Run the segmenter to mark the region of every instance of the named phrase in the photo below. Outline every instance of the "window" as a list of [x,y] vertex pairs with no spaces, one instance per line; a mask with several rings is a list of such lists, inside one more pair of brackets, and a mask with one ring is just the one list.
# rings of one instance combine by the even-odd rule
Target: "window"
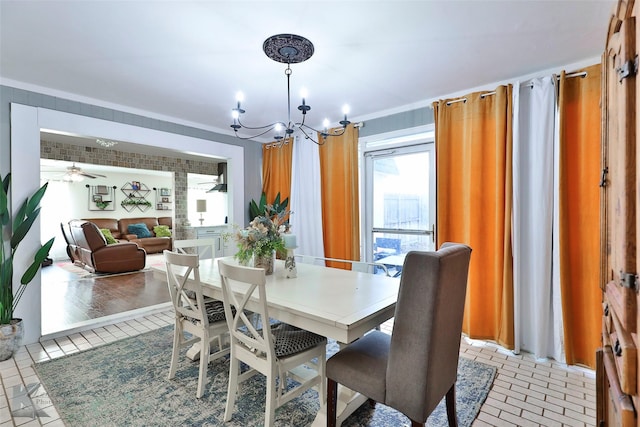
[[405,254],[412,250],[434,250],[435,210],[435,156],[433,138],[431,134],[419,140],[414,140],[410,146],[397,146],[392,149],[373,149],[364,153],[365,164],[364,185],[365,193],[363,247],[366,260],[385,264],[392,275],[400,276]]

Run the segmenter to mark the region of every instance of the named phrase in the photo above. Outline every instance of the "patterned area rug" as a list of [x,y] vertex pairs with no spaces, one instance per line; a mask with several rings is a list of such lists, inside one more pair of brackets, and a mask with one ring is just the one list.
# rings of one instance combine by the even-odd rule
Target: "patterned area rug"
[[[35,365],[35,369],[50,399],[67,426],[221,426],[223,422],[228,373],[228,359],[217,360],[209,365],[209,381],[203,398],[195,399],[198,364],[181,357],[175,380],[167,380],[171,351],[173,326],[164,328],[86,351]],[[456,389],[459,426],[470,426],[487,396],[496,372],[494,367],[460,357]],[[260,374],[243,384],[232,421],[224,426],[262,426],[264,421],[265,382]],[[306,426],[311,424],[319,408],[318,392],[310,390],[276,410],[276,426]],[[381,404],[373,408],[365,404],[344,422],[342,426],[409,426],[410,422],[405,416]],[[444,399],[428,419],[427,426],[447,426]],[[328,345],[330,354],[338,347],[333,343]],[[38,396],[38,401],[47,401],[46,396]]]

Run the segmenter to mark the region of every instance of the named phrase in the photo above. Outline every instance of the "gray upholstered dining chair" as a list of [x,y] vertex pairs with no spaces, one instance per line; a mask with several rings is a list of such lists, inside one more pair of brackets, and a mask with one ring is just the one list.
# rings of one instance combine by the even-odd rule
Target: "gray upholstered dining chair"
[[[199,259],[197,254],[182,254],[164,250],[164,255],[167,273],[167,280],[175,315],[174,337],[172,354],[168,379],[175,378],[178,364],[179,348],[199,342],[201,346],[200,355],[199,377],[196,393],[197,398],[202,398],[207,380],[207,371],[209,362],[229,354],[231,348],[223,346],[224,342],[223,336],[227,335],[228,329],[222,301],[204,298],[199,275]],[[217,340],[217,350],[210,355],[211,343]],[[184,332],[191,334],[191,338],[185,338]]]
[[393,329],[391,336],[379,331],[373,331],[342,349],[327,361],[327,426],[336,426],[337,383],[341,384],[376,401],[395,409],[410,418],[413,427],[423,426],[431,413],[445,395],[449,426],[457,426],[455,403],[455,390],[462,324],[471,248],[463,244],[444,243],[437,252],[422,252],[412,251],[407,254],[403,267]]

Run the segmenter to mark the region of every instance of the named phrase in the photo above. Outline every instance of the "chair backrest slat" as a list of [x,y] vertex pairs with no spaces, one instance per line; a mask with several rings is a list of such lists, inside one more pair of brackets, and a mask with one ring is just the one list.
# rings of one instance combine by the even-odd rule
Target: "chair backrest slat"
[[183,317],[196,320],[208,327],[208,316],[207,316],[199,273],[199,264],[198,255],[192,254],[182,254],[165,250],[163,252],[165,260],[167,275],[167,280],[172,303],[176,314]]
[[219,243],[219,239],[207,238],[202,239],[197,239],[175,240],[173,243],[176,252],[183,253],[189,253],[188,249],[190,248],[195,249],[193,253],[198,254],[201,259],[210,258],[215,258],[215,248]]
[[[230,264],[221,259],[218,263],[222,286],[225,313],[232,337],[246,347],[257,352],[262,352],[269,361],[275,359],[274,343],[270,328],[265,288],[266,282],[265,270],[261,268],[244,267]],[[250,301],[255,302],[249,311],[247,306]],[[260,319],[254,319],[257,313]],[[251,315],[246,314],[250,311]]]

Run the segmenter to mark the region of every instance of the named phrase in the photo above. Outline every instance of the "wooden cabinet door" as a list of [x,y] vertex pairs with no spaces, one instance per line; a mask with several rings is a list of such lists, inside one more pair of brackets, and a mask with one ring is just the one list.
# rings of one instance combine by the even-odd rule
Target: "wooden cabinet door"
[[640,229],[636,212],[640,212],[640,186],[637,180],[636,170],[640,162],[640,154],[636,151],[637,127],[636,106],[637,39],[635,11],[633,1],[620,0],[611,19],[603,60],[602,122],[603,152],[603,223],[602,272],[601,283],[604,292],[603,335],[602,359],[598,362],[598,420],[605,425],[637,425],[639,371],[636,353],[638,316],[637,293],[637,273],[640,269],[636,246]]
[[618,32],[611,35],[608,41],[606,53],[604,57],[607,111],[606,115],[604,152],[607,181],[605,186],[607,210],[606,215],[608,241],[607,260],[607,267],[604,279],[606,283],[615,282],[620,295],[611,301],[622,323],[630,333],[635,333],[637,310],[635,294],[636,254],[636,205],[637,201],[636,192],[636,158],[635,111],[636,107],[635,92],[636,77],[634,72],[635,54],[635,17],[630,17],[622,21]]

